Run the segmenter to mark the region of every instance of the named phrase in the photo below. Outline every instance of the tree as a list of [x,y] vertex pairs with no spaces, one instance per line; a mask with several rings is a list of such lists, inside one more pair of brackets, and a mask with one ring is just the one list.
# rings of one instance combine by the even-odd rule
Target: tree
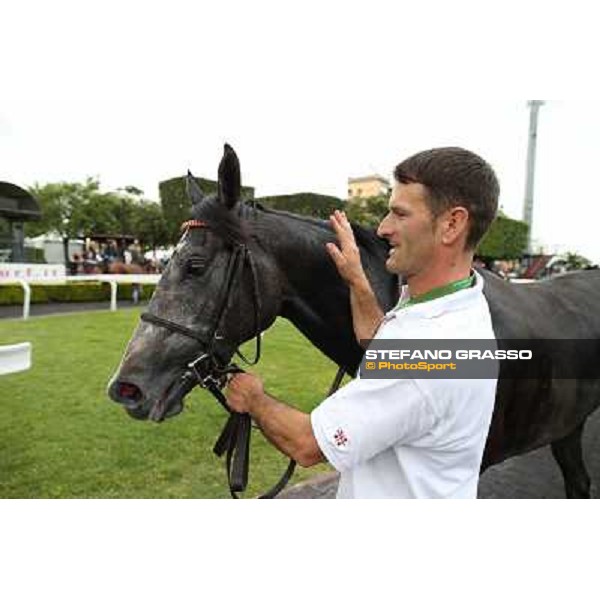
[[512,219],[501,213],[500,212],[494,221],[478,246],[476,254],[488,260],[499,259],[512,259],[521,258],[527,247],[527,241],[528,225],[524,222]]
[[129,185],[119,189],[131,195],[141,199],[142,198],[144,194],[143,190],[140,189],[135,186]]
[[100,234],[107,235],[114,235],[121,230],[122,219],[119,211],[121,204],[120,199],[115,193],[98,193],[82,201],[73,217],[77,232],[80,236],[89,237]]
[[161,208],[160,204],[147,200],[142,200],[136,205],[133,221],[133,228],[132,232],[143,246],[154,251],[160,246],[165,246],[169,244],[170,240],[168,227]]
[[127,186],[116,191],[101,192],[99,180],[89,178],[83,183],[71,183],[63,182],[41,185],[37,184],[29,190],[40,203],[42,214],[40,221],[26,223],[26,232],[28,236],[35,236],[46,233],[57,233],[62,237],[65,250],[65,261],[69,262],[68,251],[68,242],[70,238],[91,237],[101,235],[118,237],[132,234],[143,244],[151,248],[167,244],[168,240],[165,220],[160,205],[143,198],[143,191],[133,186]]
[[564,257],[564,261],[566,266],[567,271],[583,270],[584,269],[591,266],[592,264],[590,260],[576,253],[572,252],[567,252]]
[[68,244],[70,238],[79,236],[85,212],[84,207],[89,201],[99,193],[99,181],[89,177],[84,183],[69,183],[63,182],[41,185],[37,184],[29,188],[29,192],[38,200],[42,214],[41,220],[26,223],[25,228],[26,235],[34,236],[50,232],[55,232],[63,238],[65,264],[69,263]]
[[346,213],[349,220],[360,224],[369,228],[376,228],[388,212],[388,207],[389,197],[383,196],[377,196],[365,198],[359,198],[346,202]]

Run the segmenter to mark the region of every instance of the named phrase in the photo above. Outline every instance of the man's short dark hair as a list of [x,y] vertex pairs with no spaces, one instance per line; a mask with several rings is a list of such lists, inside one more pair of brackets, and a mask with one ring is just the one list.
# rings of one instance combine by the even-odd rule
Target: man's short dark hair
[[475,248],[495,218],[498,206],[499,184],[496,176],[490,165],[475,153],[458,147],[446,147],[423,151],[408,158],[395,167],[394,178],[401,183],[420,183],[428,189],[427,203],[435,218],[447,209],[456,206],[462,206],[468,210],[470,226],[466,242],[466,249]]

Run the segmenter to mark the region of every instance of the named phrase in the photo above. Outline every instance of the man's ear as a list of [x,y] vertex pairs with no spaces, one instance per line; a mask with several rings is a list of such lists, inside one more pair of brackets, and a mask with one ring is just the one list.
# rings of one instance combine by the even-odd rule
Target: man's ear
[[449,245],[454,243],[458,238],[467,236],[469,224],[469,212],[465,207],[459,206],[450,208],[443,217],[442,242]]

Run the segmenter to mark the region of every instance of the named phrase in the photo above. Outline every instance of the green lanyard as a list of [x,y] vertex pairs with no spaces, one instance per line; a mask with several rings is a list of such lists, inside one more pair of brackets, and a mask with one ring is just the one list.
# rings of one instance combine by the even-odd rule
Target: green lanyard
[[436,299],[473,286],[475,282],[475,275],[473,274],[467,277],[433,289],[422,294],[412,297],[406,302],[402,304],[398,303],[395,309],[399,309]]

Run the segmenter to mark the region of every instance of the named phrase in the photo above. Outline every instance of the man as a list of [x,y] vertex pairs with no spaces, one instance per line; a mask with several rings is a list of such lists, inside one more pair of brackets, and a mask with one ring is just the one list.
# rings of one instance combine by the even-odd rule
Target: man
[[[341,474],[337,498],[476,498],[480,465],[494,405],[496,380],[390,379],[356,379],[322,402],[309,416],[267,395],[259,378],[247,373],[235,376],[228,386],[228,404],[234,411],[250,413],[271,443],[305,467],[327,459]],[[377,232],[391,244],[386,264],[388,271],[402,275],[405,282],[398,307],[384,315],[377,302],[361,264],[359,252],[345,214],[336,211],[330,220],[341,248],[329,243],[327,249],[339,272],[349,286],[354,329],[357,339],[489,339],[494,337],[489,310],[482,292],[483,280],[470,270],[475,248],[496,215],[499,185],[491,167],[476,154],[460,148],[439,148],[415,154],[398,165],[394,171],[395,184],[389,203],[389,210]]]

